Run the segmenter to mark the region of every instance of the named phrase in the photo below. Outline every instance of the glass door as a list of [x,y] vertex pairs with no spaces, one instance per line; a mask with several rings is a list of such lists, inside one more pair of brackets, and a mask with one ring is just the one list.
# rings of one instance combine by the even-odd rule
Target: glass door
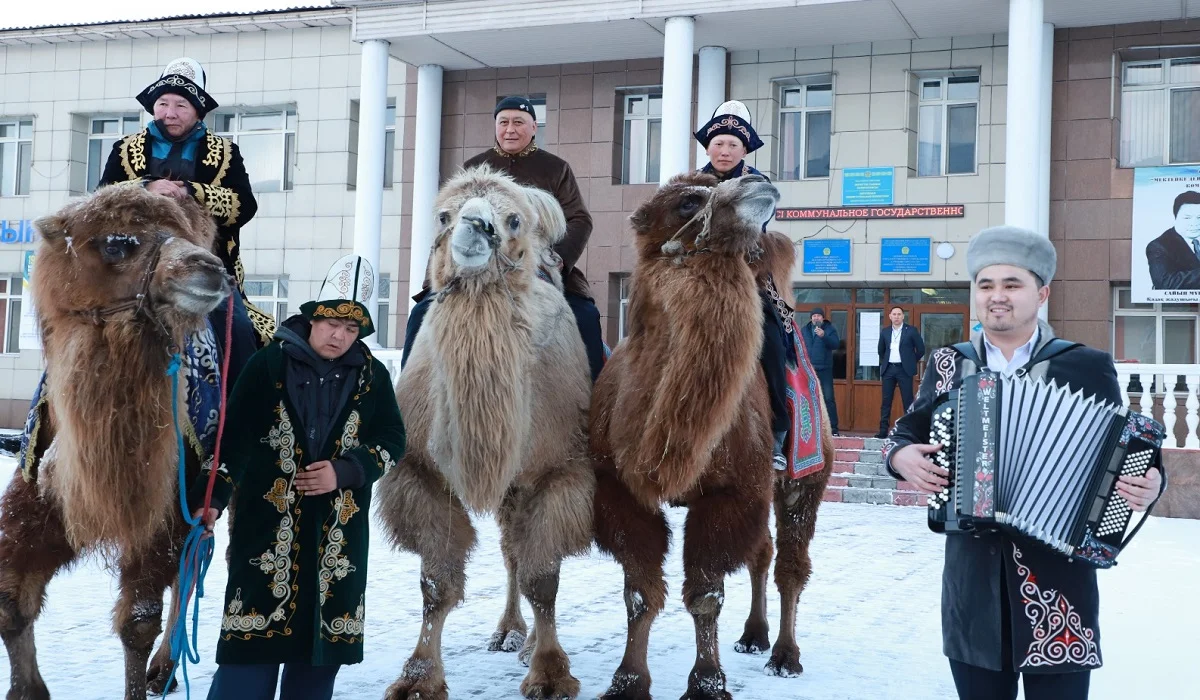
[[923,375],[924,366],[932,352],[939,348],[961,342],[969,338],[967,331],[967,315],[962,312],[940,311],[918,312],[918,318],[916,324],[920,331],[926,350],[917,379]]

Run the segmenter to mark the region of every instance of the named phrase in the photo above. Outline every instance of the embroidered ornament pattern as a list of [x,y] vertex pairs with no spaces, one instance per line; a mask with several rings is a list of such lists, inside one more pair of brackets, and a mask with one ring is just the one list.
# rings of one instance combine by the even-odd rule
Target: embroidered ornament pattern
[[1013,558],[1019,576],[1023,578],[1019,589],[1024,607],[1025,614],[1031,625],[1033,640],[1029,646],[1022,667],[1054,666],[1066,663],[1089,667],[1098,667],[1101,663],[1094,631],[1084,626],[1081,617],[1070,602],[1055,589],[1041,590],[1031,570],[1021,562],[1022,554],[1013,543]]

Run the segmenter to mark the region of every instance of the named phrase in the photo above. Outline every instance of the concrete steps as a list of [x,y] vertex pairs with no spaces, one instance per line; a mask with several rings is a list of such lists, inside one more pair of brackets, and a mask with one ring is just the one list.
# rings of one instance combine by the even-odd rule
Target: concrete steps
[[837,502],[881,504],[911,506],[926,506],[926,497],[905,482],[899,482],[890,476],[882,460],[882,439],[847,436],[834,437],[836,449],[835,462],[823,500]]

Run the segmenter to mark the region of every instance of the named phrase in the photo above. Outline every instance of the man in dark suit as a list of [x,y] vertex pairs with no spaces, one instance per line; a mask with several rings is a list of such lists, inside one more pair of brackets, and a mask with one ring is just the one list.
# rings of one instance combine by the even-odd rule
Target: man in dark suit
[[1147,245],[1146,253],[1153,289],[1166,290],[1200,290],[1200,191],[1188,190],[1179,195],[1174,202],[1173,210],[1176,225]]
[[890,416],[896,388],[899,384],[902,401],[902,407],[906,412],[913,402],[913,378],[916,374],[918,363],[925,353],[925,345],[918,330],[905,322],[905,315],[902,308],[896,306],[891,308],[889,315],[891,325],[881,331],[878,343],[879,363],[882,382],[882,398],[880,426],[877,438],[887,437],[890,424]]

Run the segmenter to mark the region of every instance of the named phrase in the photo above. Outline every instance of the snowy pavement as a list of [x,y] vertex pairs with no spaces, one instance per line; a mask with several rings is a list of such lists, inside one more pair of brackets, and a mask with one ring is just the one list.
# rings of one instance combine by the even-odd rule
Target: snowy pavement
[[[765,659],[732,652],[749,608],[750,583],[744,571],[729,578],[720,629],[722,658],[732,694],[740,700],[934,699],[955,697],[948,668],[941,654],[938,609],[943,538],[926,530],[924,509],[826,502],[821,508],[812,552],[814,575],[800,603],[798,631],[805,673],[795,680],[770,677],[761,672]],[[1104,668],[1093,675],[1092,700],[1171,700],[1198,697],[1183,678],[1200,651],[1200,522],[1154,518],[1112,571],[1101,572]],[[115,577],[91,560],[57,577],[49,588],[47,606],[36,627],[41,669],[54,698],[76,700],[121,698],[121,644],[111,632],[110,611],[116,596]],[[505,576],[494,523],[480,520],[480,545],[468,567],[467,601],[449,616],[443,645],[451,698],[518,699],[518,686],[525,673],[513,654],[489,653],[485,645],[503,608]],[[393,553],[376,531],[369,566],[365,663],[342,669],[335,698],[379,698],[398,673],[416,640],[420,623],[419,562],[413,555]],[[603,693],[623,652],[625,631],[621,568],[595,553],[564,564],[559,601],[559,634],[582,686],[581,699]],[[655,698],[672,699],[682,695],[694,656],[693,625],[679,598],[682,579],[679,547],[684,511],[669,512],[676,542],[668,561],[669,603],[651,631],[650,662]],[[191,697],[204,699],[215,667],[213,658],[225,578],[225,528],[218,528],[217,556],[207,577],[208,596],[201,603],[200,649],[205,661],[191,670]],[[7,485],[15,461],[0,458],[0,483]],[[778,602],[772,586],[770,608],[772,628],[777,624]],[[8,691],[8,673],[0,666],[0,693]]]

